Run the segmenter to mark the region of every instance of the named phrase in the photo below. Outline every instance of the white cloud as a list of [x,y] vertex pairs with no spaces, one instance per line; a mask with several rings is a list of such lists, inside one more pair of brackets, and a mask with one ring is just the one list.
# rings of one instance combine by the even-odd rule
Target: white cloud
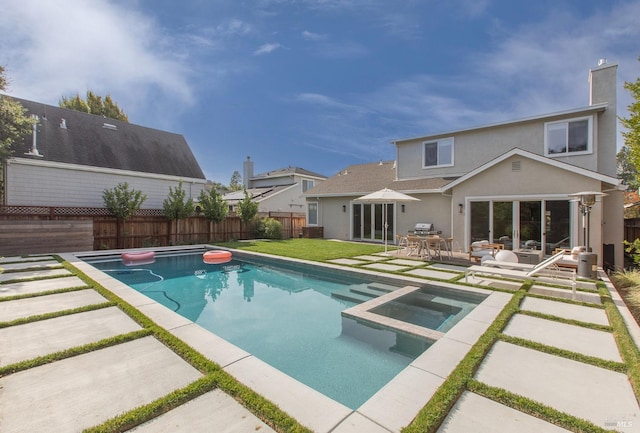
[[329,37],[325,34],[320,34],[311,32],[307,30],[303,30],[302,35],[303,39],[310,41],[320,41],[325,40]]
[[184,66],[172,40],[167,38],[154,21],[123,4],[102,0],[87,2],[80,0],[67,0],[56,2],[42,2],[35,0],[3,1],[3,11],[0,15],[0,64],[6,66],[8,75],[12,81],[10,92],[18,96],[55,105],[61,96],[84,92],[90,89],[100,94],[110,93],[114,98],[130,115],[153,93],[188,106],[192,101],[193,95],[189,80],[191,71]]
[[278,49],[282,48],[282,45],[278,43],[266,43],[268,44],[264,44],[254,51],[253,55],[261,55],[268,54]]

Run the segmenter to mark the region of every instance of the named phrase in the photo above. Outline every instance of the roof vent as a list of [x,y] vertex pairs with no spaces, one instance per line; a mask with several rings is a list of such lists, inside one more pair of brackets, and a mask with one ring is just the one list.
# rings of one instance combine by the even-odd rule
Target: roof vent
[[67,129],[66,120],[67,119],[62,118],[60,124],[60,128],[63,129]]
[[605,58],[600,58],[598,62],[598,66],[601,66],[607,64],[607,59]]
[[521,161],[519,160],[517,161],[512,161],[512,172],[520,172],[521,170]]
[[114,130],[118,130],[117,126],[113,124],[105,123],[104,122],[102,127],[105,129]]

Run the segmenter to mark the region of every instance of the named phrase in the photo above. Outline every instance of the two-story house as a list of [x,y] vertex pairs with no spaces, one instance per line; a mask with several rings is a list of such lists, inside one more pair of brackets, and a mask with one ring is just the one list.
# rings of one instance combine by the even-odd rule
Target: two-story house
[[[307,208],[306,199],[304,193],[326,179],[326,176],[297,167],[288,167],[254,175],[254,164],[249,155],[243,164],[243,184],[247,192],[258,205],[259,212],[298,212],[305,213]],[[244,191],[236,191],[223,195],[233,212],[239,201],[244,199]]]
[[[406,233],[420,222],[432,223],[444,236],[453,238],[453,248],[465,252],[472,241],[485,240],[502,243],[509,249],[534,248],[550,255],[556,247],[568,247],[589,244],[602,264],[604,251],[607,265],[623,264],[623,190],[616,176],[617,117],[616,112],[616,65],[603,62],[589,72],[590,100],[588,106],[515,120],[417,137],[394,140],[397,160],[348,167],[307,192],[309,225],[323,226],[324,236],[330,238],[371,241],[383,241],[383,206],[387,206],[387,240],[395,239],[395,235]],[[411,195],[421,201],[402,203],[382,204],[357,202],[356,198],[385,187]],[[574,194],[580,192],[597,192],[598,202],[586,209]]]
[[163,202],[169,194],[169,187],[176,187],[181,180],[188,197],[196,199],[206,185],[206,179],[185,138],[181,135],[86,113],[17,98],[12,98],[19,102],[36,121],[31,135],[11,146],[12,153],[4,168],[4,206],[104,207],[103,191],[126,181],[132,189],[140,190],[148,196],[142,207],[148,209],[162,209]]

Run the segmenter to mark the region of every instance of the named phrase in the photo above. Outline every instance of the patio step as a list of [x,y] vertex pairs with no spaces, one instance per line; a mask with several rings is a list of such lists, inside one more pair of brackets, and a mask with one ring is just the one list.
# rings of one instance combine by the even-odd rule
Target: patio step
[[371,283],[366,286],[370,289],[376,290],[377,291],[382,292],[381,294],[393,292],[399,288],[398,286],[391,285],[383,283],[375,282],[376,283]]
[[372,297],[356,293],[352,291],[346,290],[339,291],[331,292],[331,296],[339,299],[357,303],[359,304],[368,301],[372,299]]
[[388,292],[385,292],[367,287],[363,287],[359,286],[361,287],[354,287],[350,289],[350,291],[359,295],[367,296],[372,299],[372,298],[376,298]]

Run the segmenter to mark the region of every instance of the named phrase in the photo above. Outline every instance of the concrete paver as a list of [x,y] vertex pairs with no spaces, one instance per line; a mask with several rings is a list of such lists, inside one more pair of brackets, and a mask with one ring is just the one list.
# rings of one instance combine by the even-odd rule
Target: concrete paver
[[[88,287],[82,280],[75,276],[69,276],[67,277],[63,277],[45,280],[27,281],[4,284],[0,284],[0,297],[16,296],[42,293],[57,290],[71,288]],[[64,271],[64,274],[69,274],[67,270],[61,269],[63,270],[47,271],[50,272]]]
[[104,422],[114,416],[155,400],[198,379],[202,375],[177,355],[151,336],[19,372],[0,378],[0,429],[3,433],[26,432],[76,432]]
[[511,433],[515,432],[522,433],[560,433],[569,432],[567,430],[483,397],[469,392],[464,392],[447,417],[437,432],[442,433]]
[[428,268],[423,269],[415,269],[404,272],[407,274],[423,277],[431,278],[435,278],[439,279],[448,280],[452,278],[458,277],[460,275],[453,273],[440,271]]
[[608,428],[607,424],[613,419],[628,417],[629,424],[637,427],[621,428],[625,432],[637,431],[640,424],[640,408],[626,375],[568,359],[499,341],[493,347],[483,361],[476,375],[476,379],[491,386],[498,387],[534,400],[574,416],[588,420],[601,427]]
[[7,272],[0,274],[0,283],[13,280],[20,280],[36,278],[48,278],[63,275],[72,275],[72,273],[65,269],[61,268],[62,269],[54,269],[38,270],[15,272]]
[[369,255],[363,255],[359,256],[355,256],[354,259],[356,259],[366,261],[372,261],[376,262],[379,261],[386,260],[390,257],[389,256]]
[[7,322],[18,319],[42,314],[68,310],[85,306],[107,302],[107,299],[94,290],[90,289],[75,291],[35,297],[3,302],[0,302],[0,321]]
[[49,260],[45,261],[26,261],[15,263],[10,263],[2,264],[1,267],[4,271],[11,271],[27,269],[44,269],[60,267],[62,266],[61,263],[55,260]]
[[361,265],[366,263],[367,262],[361,260],[357,260],[346,258],[342,258],[344,259],[336,259],[328,260],[329,262],[341,265]]
[[115,306],[101,309],[43,320],[0,329],[0,365],[7,365],[93,342],[106,338],[138,330],[142,328]]
[[568,299],[572,299],[583,302],[597,304],[601,304],[602,302],[598,293],[594,293],[579,291],[577,291],[574,298],[570,289],[565,289],[534,285],[530,288],[529,293],[553,297]]
[[408,268],[406,266],[402,266],[384,263],[375,263],[371,264],[363,265],[362,268],[370,269],[374,270],[391,271],[402,271]]
[[421,261],[406,259],[393,259],[386,262],[387,263],[396,265],[407,266],[415,267],[418,266],[422,266],[426,265],[426,263]]
[[10,256],[8,257],[0,257],[0,267],[3,267],[3,264],[10,263],[21,262],[25,262],[45,260],[51,260],[55,259],[51,256],[29,256],[25,257],[19,256]]
[[604,309],[553,301],[531,297],[526,297],[521,304],[521,309],[524,310],[551,315],[558,317],[606,326],[610,324]]
[[178,432],[201,433],[209,433],[213,431],[218,433],[257,432],[264,433],[275,432],[269,426],[254,416],[245,408],[237,403],[234,399],[223,392],[216,389],[184,404],[156,418],[129,431],[137,433],[173,433]]
[[520,314],[516,314],[512,318],[503,332],[508,335],[525,339],[566,350],[617,362],[623,362],[612,333],[582,327]]

